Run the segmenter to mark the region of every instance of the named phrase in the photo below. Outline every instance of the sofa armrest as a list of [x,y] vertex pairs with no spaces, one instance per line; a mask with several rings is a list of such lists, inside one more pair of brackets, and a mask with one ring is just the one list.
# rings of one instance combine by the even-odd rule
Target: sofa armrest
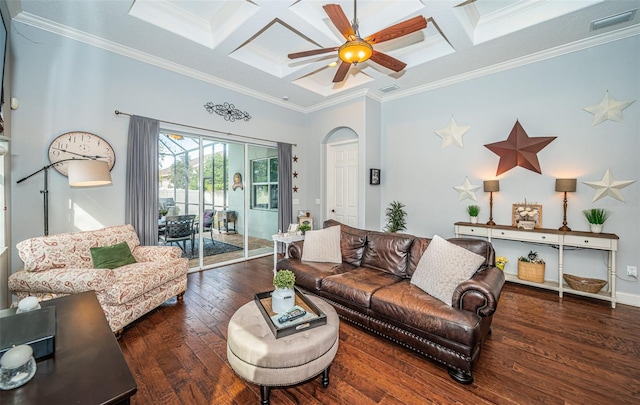
[[45,293],[66,294],[70,294],[88,291],[102,291],[114,284],[116,279],[114,271],[109,269],[60,268],[34,272],[23,270],[18,271],[10,276],[8,282],[9,289],[14,292]]
[[157,261],[164,262],[181,258],[182,254],[182,250],[177,246],[137,246],[132,253],[137,262],[155,262]]
[[452,303],[454,308],[470,311],[484,317],[490,316],[495,312],[505,279],[504,273],[496,267],[490,266],[476,272],[471,278],[458,285],[453,294]]
[[290,258],[299,259],[301,260],[302,258],[303,247],[304,241],[297,241],[290,244],[289,243],[288,252]]

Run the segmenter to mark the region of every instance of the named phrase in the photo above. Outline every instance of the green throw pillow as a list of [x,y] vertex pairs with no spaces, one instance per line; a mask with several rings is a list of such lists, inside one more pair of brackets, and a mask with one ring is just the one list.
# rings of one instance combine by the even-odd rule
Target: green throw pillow
[[111,246],[99,247],[92,247],[90,250],[94,266],[94,268],[106,268],[111,269],[123,266],[128,264],[137,263],[126,241],[122,242]]

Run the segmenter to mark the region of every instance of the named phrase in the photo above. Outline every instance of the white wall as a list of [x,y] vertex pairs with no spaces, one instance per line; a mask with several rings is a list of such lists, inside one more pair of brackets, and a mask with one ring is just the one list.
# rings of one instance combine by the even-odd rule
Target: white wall
[[[37,175],[18,185],[15,181],[49,164],[47,150],[52,138],[69,131],[85,131],[94,133],[106,138],[116,151],[116,163],[112,172],[113,185],[104,188],[70,189],[67,179],[53,170],[49,173],[50,207],[49,234],[96,228],[124,223],[126,152],[129,117],[115,115],[114,110],[228,132],[292,143],[300,142],[304,119],[302,114],[118,55],[21,24],[14,24],[19,35],[12,36],[12,46],[15,55],[12,94],[20,100],[20,109],[13,111],[12,162],[12,198],[8,208],[13,221],[11,238],[13,247],[19,241],[43,234],[42,174]],[[216,114],[210,115],[202,106],[209,101],[217,103],[230,102],[253,116],[249,122],[228,122]],[[12,269],[17,270],[22,264],[15,253],[12,259]],[[299,182],[304,184],[306,172]]]
[[[543,174],[516,167],[497,177],[500,181],[500,192],[494,194],[494,222],[510,225],[511,205],[525,200],[543,204],[543,227],[556,229],[562,225],[562,194],[554,191],[556,177],[578,178],[577,192],[568,194],[568,225],[574,230],[589,231],[581,210],[594,207],[604,207],[614,212],[605,225],[605,231],[619,235],[618,268],[618,291],[640,295],[640,283],[626,281],[626,265],[640,265],[640,218],[639,213],[640,181],[622,189],[626,203],[607,197],[593,203],[594,189],[585,185],[582,181],[599,181],[609,167],[617,180],[640,180],[640,114],[640,61],[638,57],[640,38],[635,37],[615,42],[397,100],[384,103],[382,113],[383,188],[382,197],[383,207],[396,198],[407,205],[409,233],[429,237],[435,234],[453,237],[453,222],[469,220],[465,208],[474,201],[467,199],[459,202],[459,193],[452,188],[461,185],[467,176],[473,185],[482,185],[482,181],[495,178],[499,157],[483,145],[505,140],[518,119],[530,137],[557,136],[554,141],[537,154]],[[582,108],[598,104],[608,89],[616,100],[637,100],[624,111],[624,123],[608,121],[592,127],[593,116]],[[605,279],[604,253],[591,254],[570,252],[572,263],[565,263],[565,272]],[[496,243],[497,253],[510,259],[507,270],[515,273],[517,257],[536,249],[553,265],[557,251],[535,246]],[[460,126],[472,127],[463,137],[464,149],[453,145],[441,150],[441,138],[434,132],[447,126],[452,115]],[[488,195],[480,189],[476,194],[481,209],[479,221],[487,223],[489,214]]]

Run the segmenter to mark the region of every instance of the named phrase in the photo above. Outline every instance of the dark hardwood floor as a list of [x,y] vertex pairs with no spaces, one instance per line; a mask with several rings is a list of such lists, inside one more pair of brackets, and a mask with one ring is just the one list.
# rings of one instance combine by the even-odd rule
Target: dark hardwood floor
[[[340,347],[331,369],[331,384],[324,390],[318,379],[302,385],[272,391],[271,404],[590,404],[639,404],[640,397],[640,308],[621,305],[612,310],[607,302],[567,295],[561,302],[554,292],[506,283],[494,318],[492,334],[485,346],[475,373],[475,383],[466,387],[450,380],[445,368],[430,362],[409,350],[367,333],[342,320],[340,328]],[[259,404],[259,387],[240,380],[228,365],[226,357],[226,341],[228,321],[236,309],[253,298],[253,293],[271,290],[272,256],[189,275],[189,285],[182,304],[172,299],[125,329],[120,345],[138,385],[138,390],[131,404]]]

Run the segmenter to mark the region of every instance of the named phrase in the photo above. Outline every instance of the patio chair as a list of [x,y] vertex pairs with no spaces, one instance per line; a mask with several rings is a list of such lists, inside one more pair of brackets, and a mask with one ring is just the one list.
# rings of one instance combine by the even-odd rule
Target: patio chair
[[[191,241],[191,257],[194,253],[195,231],[194,224],[196,215],[179,215],[177,216],[166,216],[164,235],[160,235],[160,237],[167,245],[169,244],[176,243],[186,254],[186,241]],[[183,242],[181,247],[179,241]]]
[[214,227],[213,224],[216,211],[217,210],[211,209],[206,209],[208,210],[204,210],[203,217],[203,231],[209,231],[211,236],[212,244],[215,245],[215,240],[213,236],[213,231]]

